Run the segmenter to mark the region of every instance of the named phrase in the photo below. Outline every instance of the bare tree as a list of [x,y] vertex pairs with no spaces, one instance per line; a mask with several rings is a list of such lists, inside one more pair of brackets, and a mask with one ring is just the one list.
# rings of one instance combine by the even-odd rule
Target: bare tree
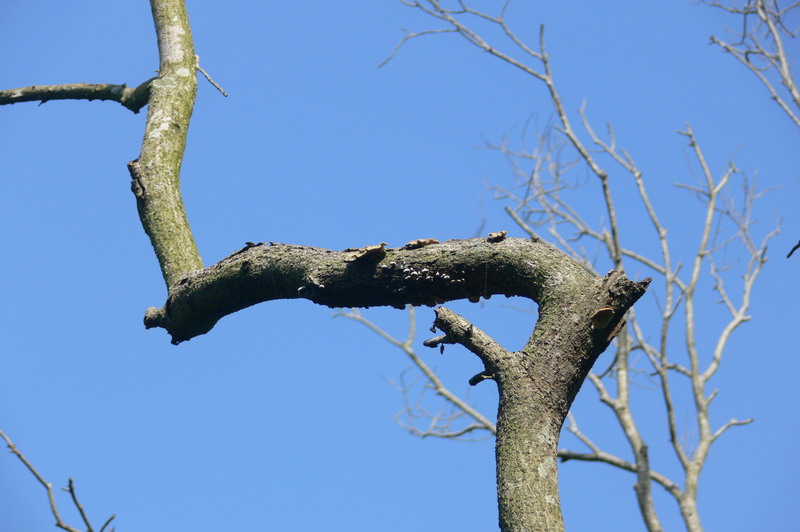
[[[557,454],[563,460],[602,462],[635,474],[635,495],[648,531],[664,530],[650,492],[653,481],[673,497],[688,531],[702,530],[697,501],[699,477],[713,444],[731,427],[750,423],[752,419],[732,419],[715,428],[710,420],[710,407],[719,390],[709,389],[735,330],[749,319],[748,311],[755,283],[766,261],[767,244],[779,229],[768,232],[758,240],[752,234],[754,204],[762,193],[731,160],[722,175],[713,174],[690,125],[678,133],[686,138],[699,176],[695,183],[677,184],[703,204],[702,223],[696,228],[699,241],[692,256],[680,256],[650,198],[649,183],[629,152],[620,146],[609,123],[603,136],[594,130],[582,105],[576,117],[567,112],[556,87],[542,27],[537,48],[523,41],[506,22],[507,1],[496,16],[473,9],[464,1],[446,3],[435,0],[400,0],[435,20],[442,26],[406,34],[389,57],[389,61],[410,39],[429,34],[452,34],[526,74],[547,88],[556,122],[536,133],[534,146],[527,145],[524,133],[519,148],[512,148],[508,139],[486,145],[507,157],[516,181],[515,187],[495,186],[498,198],[506,203],[505,210],[522,231],[537,240],[543,232],[594,276],[599,264],[607,264],[617,270],[634,266],[659,279],[663,288],[654,294],[660,309],[658,317],[641,318],[631,309],[628,327],[616,336],[614,365],[601,373],[591,372],[587,375],[601,403],[610,408],[631,448],[630,459],[608,452],[582,431],[571,414],[565,429],[587,448],[583,452],[561,447]],[[742,49],[712,37],[712,41],[739,59],[766,85],[772,97],[796,124],[800,125],[792,108],[800,103],[781,36],[795,37],[784,25],[785,16],[800,3],[780,8],[777,3],[754,0],[740,8],[712,5],[743,16]],[[355,310],[343,315],[362,323],[402,350],[422,373],[425,388],[434,391],[447,405],[440,412],[430,411],[422,401],[410,401],[410,387],[403,382],[400,388],[407,402],[397,421],[414,435],[449,438],[472,437],[476,432],[495,433],[497,429],[484,415],[448,389],[412,349],[413,333],[404,341],[396,340]],[[642,371],[655,376],[661,392],[665,426],[672,453],[684,472],[681,479],[672,479],[650,466],[649,447],[632,413],[633,384]],[[651,226],[661,254],[653,258],[626,244],[612,192],[625,176],[635,185],[647,224]],[[589,171],[598,180],[607,224],[600,227],[576,206],[574,174],[576,167]],[[698,312],[698,287],[709,282],[718,295],[725,321],[710,352],[698,347],[698,329],[708,330],[705,313]],[[687,390],[694,406],[697,442],[682,441],[675,410],[675,389]],[[768,71],[784,86],[787,97],[781,97]],[[649,368],[639,368],[636,355],[643,355]],[[503,35],[504,39],[484,39],[484,35]],[[725,261],[730,256],[740,256],[740,263]],[[741,194],[734,193],[733,183],[741,184]],[[748,27],[748,17],[757,19]]]
[[151,0],[160,56],[158,75],[130,92],[123,86],[94,85],[18,88],[0,93],[0,103],[62,99],[110,99],[136,112],[145,96],[148,109],[141,154],[128,165],[139,217],[155,251],[167,289],[165,305],[146,309],[145,326],[166,329],[175,345],[210,331],[220,318],[257,303],[277,299],[303,299],[336,308],[380,306],[435,305],[456,299],[477,300],[499,294],[527,297],[539,304],[538,321],[523,350],[509,352],[476,326],[445,307],[437,307],[434,327],[444,333],[427,341],[426,345],[460,344],[477,356],[485,368],[473,381],[494,380],[500,392],[496,438],[497,481],[501,528],[505,530],[563,530],[557,479],[557,445],[561,426],[581,385],[599,355],[624,328],[626,312],[644,293],[651,279],[633,283],[615,263],[605,276],[597,275],[582,262],[532,234],[529,238],[507,238],[505,230],[479,238],[441,242],[419,238],[397,248],[381,243],[335,251],[299,245],[251,242],[216,264],[204,268],[185,214],[180,188],[180,173],[189,122],[195,99],[199,67],[183,0]]

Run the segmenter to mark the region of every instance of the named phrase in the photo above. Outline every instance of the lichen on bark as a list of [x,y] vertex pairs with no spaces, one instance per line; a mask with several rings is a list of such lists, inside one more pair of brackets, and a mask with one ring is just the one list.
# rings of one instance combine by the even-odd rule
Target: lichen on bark
[[160,63],[158,75],[151,83],[146,125],[140,157],[129,164],[132,180],[132,189],[136,197],[137,207],[143,227],[150,239],[168,287],[186,273],[200,269],[203,265],[188,222],[180,190],[180,172],[186,144],[186,138],[196,95],[196,61],[188,17],[183,0],[150,0],[158,40]]

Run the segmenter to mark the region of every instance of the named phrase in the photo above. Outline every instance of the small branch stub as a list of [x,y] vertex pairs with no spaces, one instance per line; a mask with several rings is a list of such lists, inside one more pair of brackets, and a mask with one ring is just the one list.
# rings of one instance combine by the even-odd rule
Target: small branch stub
[[495,378],[493,373],[486,371],[479,373],[472,377],[468,381],[471,386],[475,386],[481,382],[486,380]]
[[507,235],[507,231],[503,230],[502,231],[491,233],[489,233],[487,240],[492,243],[495,243],[500,242],[505,239],[506,235]]

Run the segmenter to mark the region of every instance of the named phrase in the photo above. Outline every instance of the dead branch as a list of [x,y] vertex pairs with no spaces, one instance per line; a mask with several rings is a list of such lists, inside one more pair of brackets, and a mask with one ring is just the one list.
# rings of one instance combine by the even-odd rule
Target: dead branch
[[[574,161],[565,165],[561,159],[562,146],[552,138],[551,129],[537,134],[538,144],[532,149],[513,150],[505,138],[499,145],[486,144],[507,157],[521,192],[496,186],[497,197],[513,204],[504,208],[518,226],[533,238],[538,238],[542,226],[569,255],[594,274],[594,261],[578,242],[585,237],[597,242],[614,266],[621,269],[623,258],[632,259],[662,275],[666,297],[658,302],[661,313],[660,330],[654,343],[647,339],[634,311],[629,312],[630,335],[624,329],[617,339],[615,365],[616,397],[611,394],[599,375],[589,374],[602,402],[611,408],[632,448],[635,464],[606,456],[591,444],[592,454],[582,456],[637,473],[636,496],[649,530],[661,530],[649,490],[649,481],[657,481],[649,466],[648,449],[631,413],[630,379],[636,370],[629,365],[633,349],[642,350],[658,376],[667,416],[667,428],[675,455],[684,469],[685,490],[667,478],[662,483],[678,502],[687,530],[702,530],[696,506],[696,484],[711,443],[730,427],[746,423],[733,420],[711,433],[708,407],[714,393],[706,397],[705,385],[716,372],[732,332],[747,319],[751,291],[765,261],[766,242],[776,233],[770,232],[759,246],[749,237],[752,221],[749,216],[755,195],[746,194],[745,208],[740,212],[721,200],[738,169],[732,165],[719,177],[713,176],[690,127],[684,132],[703,175],[702,183],[692,189],[705,204],[705,218],[700,229],[700,245],[692,260],[687,278],[680,276],[682,263],[675,263],[665,227],[652,204],[644,175],[628,152],[621,148],[609,124],[605,138],[596,132],[585,115],[585,102],[578,113],[582,125],[597,150],[591,151],[578,136],[556,88],[542,30],[537,51],[523,44],[504,20],[505,6],[497,17],[471,9],[464,0],[451,9],[436,1],[408,0],[403,3],[429,15],[478,48],[519,69],[546,85],[559,126],[555,128],[575,151],[578,159],[600,180],[608,219],[608,228],[596,229],[571,207],[563,192],[569,189],[563,178]],[[622,246],[607,170],[600,164],[598,150],[632,178],[660,246],[661,257],[656,259]],[[704,367],[696,343],[695,293],[705,267],[710,267],[717,291],[732,318],[720,332],[716,346]],[[780,19],[799,2],[782,11],[774,10],[764,19],[765,0],[749,0],[745,11],[762,16],[762,26],[779,51],[771,55],[763,48],[748,53],[760,55],[767,65],[778,70],[792,100],[796,103],[783,47],[775,31],[785,30]],[[690,379],[700,436],[697,448],[687,450],[680,440],[675,413],[671,374]],[[714,266],[714,254],[739,240],[748,258],[738,304]],[[667,356],[673,333],[670,325],[682,306],[685,316],[685,329],[689,367],[675,362]],[[516,56],[484,38],[468,24],[473,20],[479,20],[502,30]],[[721,241],[713,231],[723,219],[733,222],[734,231]],[[562,458],[577,459],[577,455],[566,450]],[[753,70],[761,77],[763,68]]]
[[133,88],[123,84],[119,85],[111,84],[87,84],[89,83],[32,86],[5,90],[0,91],[0,105],[8,105],[25,102],[39,101],[40,105],[53,100],[87,100],[114,101],[119,103],[134,113],[138,113],[148,102],[151,83],[156,78],[152,78]]

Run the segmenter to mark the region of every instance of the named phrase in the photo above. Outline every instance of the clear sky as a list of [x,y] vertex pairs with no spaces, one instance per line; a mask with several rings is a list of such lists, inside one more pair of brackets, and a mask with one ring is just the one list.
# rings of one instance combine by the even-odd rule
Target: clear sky
[[[154,255],[138,221],[125,163],[138,155],[145,118],[110,102],[53,102],[0,107],[0,222],[4,228],[1,267],[3,283],[0,425],[57,488],[73,476],[80,498],[96,525],[115,512],[118,531],[318,530],[493,530],[496,523],[493,441],[459,442],[413,438],[392,422],[404,399],[391,385],[410,366],[400,353],[355,322],[331,317],[334,311],[305,301],[270,302],[226,318],[209,334],[175,347],[163,331],[142,328],[144,309],[164,304],[165,291]],[[404,33],[436,25],[394,0],[190,3],[190,16],[201,65],[231,94],[225,99],[201,78],[183,173],[183,189],[189,218],[206,265],[253,241],[274,241],[341,249],[385,241],[395,246],[417,238],[472,238],[485,217],[485,231],[516,230],[486,185],[513,185],[508,165],[499,154],[476,148],[519,131],[532,112],[541,125],[553,117],[543,86],[449,35],[428,36],[409,43],[387,67],[376,69]],[[716,427],[733,417],[757,419],[754,424],[730,431],[716,445],[701,477],[700,512],[707,530],[787,530],[800,521],[796,499],[798,419],[796,394],[799,257],[783,258],[800,236],[797,205],[800,132],[768,97],[754,76],[707,41],[740,21],[692,1],[519,2],[508,18],[524,38],[533,38],[544,23],[556,80],[573,120],[583,99],[598,130],[608,120],[644,172],[663,220],[676,239],[677,260],[690,261],[701,205],[672,184],[696,180],[685,139],[674,132],[691,123],[717,176],[731,157],[764,188],[785,185],[757,203],[755,234],[760,237],[782,218],[784,233],[774,240],[752,303],[752,321],[736,332],[714,386],[722,391],[713,406]],[[158,68],[153,22],[145,0],[54,2],[11,0],[0,8],[0,88],[87,81],[139,84]],[[632,488],[635,478],[604,465],[569,462],[560,468],[563,507],[568,530],[596,532],[643,529]],[[53,529],[44,490],[14,457],[0,458],[0,530],[27,532]],[[494,420],[497,393],[491,382],[469,389],[467,379],[482,368],[473,355],[452,346],[443,356],[422,347],[433,312],[419,310],[418,349],[450,385]],[[495,301],[452,305],[510,349],[522,347],[535,317]],[[654,383],[642,378],[635,414],[648,440],[655,469],[677,474]],[[574,409],[583,430],[612,451],[631,459],[614,421],[586,385]],[[630,247],[653,248],[652,233],[621,186],[622,232]],[[701,345],[706,348],[719,332],[721,311],[708,284],[702,287]],[[408,322],[403,311],[370,310],[366,315],[400,337]],[[682,528],[674,503],[655,485],[656,502],[667,531]],[[676,406],[685,438],[692,439],[691,400],[684,394]],[[586,208],[599,203],[596,183],[580,172]],[[65,494],[58,501],[67,522],[80,523]],[[562,446],[585,450],[566,435]],[[629,275],[643,277],[649,273],[632,265]],[[655,306],[652,293],[638,305]]]

